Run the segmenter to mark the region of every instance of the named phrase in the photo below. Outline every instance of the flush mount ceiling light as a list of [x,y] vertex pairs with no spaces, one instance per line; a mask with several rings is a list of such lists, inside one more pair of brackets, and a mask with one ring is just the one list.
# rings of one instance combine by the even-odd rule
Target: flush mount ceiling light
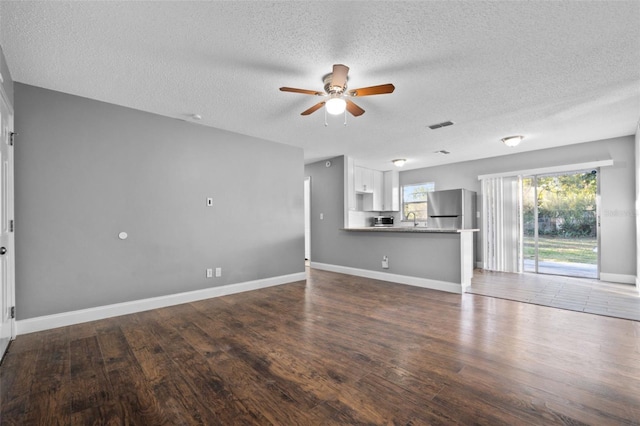
[[514,147],[516,146],[523,140],[524,136],[520,135],[515,135],[517,136],[511,136],[503,138],[501,140],[506,146],[510,147]]
[[407,160],[405,159],[396,159],[391,162],[397,167],[403,167]]
[[346,102],[344,98],[338,97],[331,97],[325,104],[326,111],[330,114],[334,115],[338,115],[344,113],[346,106]]

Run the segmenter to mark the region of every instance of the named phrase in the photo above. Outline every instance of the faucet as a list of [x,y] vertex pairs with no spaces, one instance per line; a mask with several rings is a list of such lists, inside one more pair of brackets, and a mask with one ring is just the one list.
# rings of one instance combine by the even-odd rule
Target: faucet
[[418,224],[416,220],[416,217],[415,212],[410,212],[406,214],[407,220],[412,213],[413,216],[414,226],[415,228]]

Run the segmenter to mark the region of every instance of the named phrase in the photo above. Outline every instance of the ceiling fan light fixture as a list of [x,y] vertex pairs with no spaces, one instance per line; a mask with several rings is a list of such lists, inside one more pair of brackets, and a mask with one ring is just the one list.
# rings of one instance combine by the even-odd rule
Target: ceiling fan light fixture
[[514,147],[518,145],[524,138],[525,137],[521,135],[517,135],[515,136],[509,136],[501,139],[501,140],[506,146],[510,147]]
[[344,113],[346,106],[346,101],[339,97],[333,97],[327,101],[325,105],[326,110],[329,114],[334,115],[338,115]]
[[397,167],[403,167],[407,160],[405,159],[396,159],[391,162]]

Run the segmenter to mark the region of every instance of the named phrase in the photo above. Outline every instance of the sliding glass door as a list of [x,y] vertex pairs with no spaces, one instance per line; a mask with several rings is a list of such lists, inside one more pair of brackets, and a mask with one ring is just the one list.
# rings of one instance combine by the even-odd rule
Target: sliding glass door
[[523,271],[530,272],[593,278],[598,278],[599,271],[598,236],[598,170],[582,170],[584,171],[528,176],[522,177]]

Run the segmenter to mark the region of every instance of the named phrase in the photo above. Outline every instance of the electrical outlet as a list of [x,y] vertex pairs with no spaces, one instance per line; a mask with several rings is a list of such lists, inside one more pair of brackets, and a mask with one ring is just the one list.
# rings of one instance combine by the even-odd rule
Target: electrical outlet
[[217,267],[216,269],[215,267],[215,277],[221,277],[222,275],[222,269],[221,267]]
[[213,269],[211,268],[207,268],[206,271],[206,277],[208,278],[212,278],[213,276]]
[[382,259],[382,268],[385,269],[389,269],[389,260],[387,256],[385,254]]

